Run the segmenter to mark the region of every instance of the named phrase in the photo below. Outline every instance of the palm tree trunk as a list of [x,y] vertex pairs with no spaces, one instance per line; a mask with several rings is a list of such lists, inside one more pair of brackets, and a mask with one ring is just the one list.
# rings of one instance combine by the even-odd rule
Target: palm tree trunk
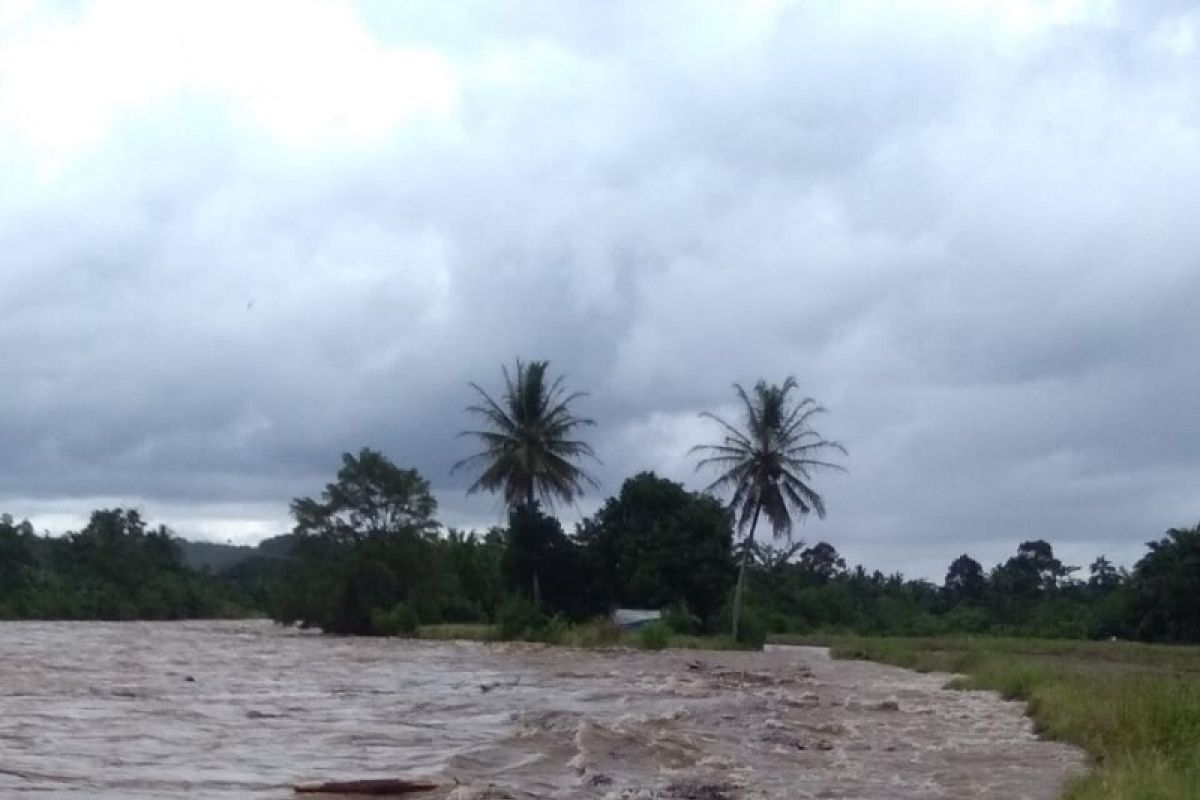
[[[532,580],[532,588],[533,600],[536,608],[541,608],[541,590],[538,568],[535,566],[533,571]],[[526,496],[526,506],[530,514],[534,512],[535,495],[533,481],[531,481],[527,489]]]
[[732,618],[732,636],[736,642],[738,636],[740,619],[744,596],[744,589],[750,548],[747,543],[752,542],[762,505],[760,500],[756,507],[750,530],[744,542],[737,584],[736,585]]

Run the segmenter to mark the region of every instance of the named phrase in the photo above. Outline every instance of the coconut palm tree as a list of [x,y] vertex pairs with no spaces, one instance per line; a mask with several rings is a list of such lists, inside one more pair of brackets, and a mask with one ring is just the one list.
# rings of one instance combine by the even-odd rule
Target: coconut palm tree
[[[812,486],[813,473],[821,469],[845,470],[842,466],[826,459],[828,452],[847,454],[842,444],[825,439],[811,427],[811,420],[826,410],[809,396],[795,403],[788,395],[799,386],[793,377],[788,377],[781,386],[760,380],[749,394],[739,383],[733,386],[743,404],[742,427],[738,427],[712,413],[704,412],[700,416],[715,421],[723,428],[724,437],[719,444],[695,446],[690,452],[702,455],[696,469],[715,468],[721,472],[705,491],[731,491],[730,505],[739,531],[746,531],[745,542],[752,542],[760,516],[764,513],[776,538],[790,539],[794,519],[814,512],[823,519],[826,511],[824,501]],[[749,547],[744,546],[742,552],[733,610],[733,636],[737,637],[742,606]]]
[[501,492],[507,507],[512,510],[522,506],[533,507],[536,502],[551,508],[557,500],[570,503],[583,494],[585,484],[598,488],[598,483],[575,462],[584,457],[598,460],[589,444],[574,437],[577,429],[595,424],[593,420],[573,415],[569,406],[584,393],[566,393],[561,376],[548,383],[546,379],[547,361],[525,362],[517,359],[515,375],[504,368],[505,392],[498,401],[476,383],[470,384],[479,397],[479,402],[467,407],[467,411],[482,421],[481,429],[461,431],[460,436],[476,437],[482,444],[482,451],[454,464],[452,471],[467,467],[478,467],[482,471],[468,490],[468,495],[480,491]]
[[[452,472],[464,467],[478,467],[482,471],[468,490],[468,495],[483,490],[502,493],[506,505],[511,512],[522,509],[536,515],[538,502],[550,509],[557,500],[570,503],[583,494],[585,484],[598,488],[598,483],[576,463],[580,458],[589,457],[598,461],[590,445],[574,437],[576,429],[596,424],[591,419],[574,416],[570,410],[571,403],[584,395],[578,392],[566,394],[561,376],[546,384],[547,361],[534,361],[527,364],[517,359],[515,376],[504,367],[505,393],[498,401],[477,384],[470,384],[481,400],[466,409],[483,421],[482,429],[461,431],[460,435],[477,437],[483,446],[481,451],[453,465]],[[532,577],[532,591],[535,604],[540,605],[541,597],[539,574],[535,568]]]

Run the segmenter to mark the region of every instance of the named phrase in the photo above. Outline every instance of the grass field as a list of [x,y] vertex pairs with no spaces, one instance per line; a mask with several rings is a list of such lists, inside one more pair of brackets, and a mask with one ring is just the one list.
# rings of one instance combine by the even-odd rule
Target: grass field
[[[626,647],[638,649],[661,649],[666,648],[712,650],[729,650],[744,649],[729,636],[705,636],[676,634],[663,626],[657,626],[651,631],[628,631],[601,620],[573,625],[567,625],[549,632],[546,638],[537,640],[550,644],[572,647],[594,648],[603,647]],[[434,640],[496,641],[500,639],[497,626],[485,624],[440,624],[420,627],[415,638]]]
[[1195,800],[1200,798],[1200,648],[1129,643],[989,638],[938,638],[780,637],[772,637],[772,643],[819,644],[830,646],[835,657],[865,659],[923,671],[942,671],[961,675],[950,683],[955,688],[996,690],[1006,698],[1023,700],[1039,734],[1079,745],[1092,757],[1093,771],[1066,789],[1063,800]]

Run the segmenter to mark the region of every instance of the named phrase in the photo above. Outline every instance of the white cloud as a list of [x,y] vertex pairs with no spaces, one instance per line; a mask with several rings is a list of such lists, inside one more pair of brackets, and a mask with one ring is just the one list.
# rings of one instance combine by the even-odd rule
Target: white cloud
[[118,124],[133,124],[148,106],[179,95],[210,99],[246,125],[288,146],[343,146],[377,142],[404,125],[423,121],[442,122],[457,110],[458,88],[452,66],[432,48],[386,48],[371,36],[348,5],[318,0],[292,2],[101,2],[49,16],[42,24],[27,26],[0,44],[0,72],[4,77],[0,108],[9,126],[54,166],[95,146]]

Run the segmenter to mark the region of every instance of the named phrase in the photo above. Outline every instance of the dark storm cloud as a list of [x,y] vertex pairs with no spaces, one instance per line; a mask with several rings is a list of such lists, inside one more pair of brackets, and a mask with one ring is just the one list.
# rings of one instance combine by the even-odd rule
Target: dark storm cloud
[[[736,413],[730,383],[793,375],[831,410],[821,428],[850,448],[849,474],[821,476],[831,516],[798,528],[804,539],[830,539],[853,561],[936,577],[959,551],[998,561],[1026,537],[1048,537],[1078,564],[1103,551],[1127,563],[1164,526],[1195,522],[1200,444],[1189,401],[1198,391],[1200,232],[1190,219],[1200,194],[1196,14],[1185,7],[916,6],[899,12],[868,4],[571,6],[559,3],[435,10],[387,3],[361,6],[286,5],[293,29],[277,30],[265,10],[229,45],[219,21],[192,9],[186,31],[144,9],[168,46],[128,45],[119,6],[88,6],[66,18],[36,15],[0,23],[0,67],[14,78],[0,93],[0,238],[7,387],[0,399],[0,489],[12,514],[66,513],[103,497],[178,515],[186,532],[256,535],[286,526],[286,501],[331,479],[341,452],[372,445],[432,478],[448,523],[487,524],[500,518],[494,499],[463,497],[468,478],[447,473],[471,443],[457,438],[472,379],[495,390],[514,357],[549,358],[587,398],[606,494],[637,469],[654,469],[699,488],[686,450],[716,434],[697,412]],[[133,47],[132,68],[102,65],[87,96],[49,74],[44,93],[30,66],[56,46],[47,26],[87,53]],[[319,45],[331,76],[301,66]],[[161,69],[137,70],[139,53]]]

